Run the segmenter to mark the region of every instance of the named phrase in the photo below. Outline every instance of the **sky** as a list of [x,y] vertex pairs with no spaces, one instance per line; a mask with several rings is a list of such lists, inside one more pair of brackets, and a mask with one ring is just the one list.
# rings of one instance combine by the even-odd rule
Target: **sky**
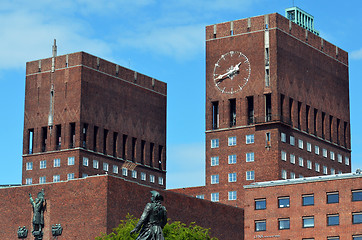
[[167,188],[198,186],[205,184],[205,106],[205,26],[218,23],[277,12],[284,16],[284,9],[294,5],[313,15],[315,20],[315,28],[320,32],[320,36],[349,53],[350,99],[352,147],[352,171],[362,167],[362,106],[362,96],[359,83],[362,79],[362,1],[358,0],[340,1],[332,0],[172,0],[34,0],[1,0],[0,9],[0,127],[0,184],[21,184],[22,144],[24,115],[25,63],[29,61],[50,57],[52,53],[53,38],[57,40],[58,55],[81,51],[87,52],[167,83],[168,87],[167,128]]

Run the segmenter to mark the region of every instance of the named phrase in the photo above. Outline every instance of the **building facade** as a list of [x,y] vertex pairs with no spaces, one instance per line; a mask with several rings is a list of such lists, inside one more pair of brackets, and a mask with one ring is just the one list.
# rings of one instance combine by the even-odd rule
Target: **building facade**
[[166,109],[167,87],[165,83],[131,70],[83,52],[74,53],[56,57],[56,45],[53,45],[53,57],[27,63],[26,74],[23,156],[23,171],[22,184],[33,184],[68,180],[105,173],[117,175],[136,182],[164,189],[166,180]]
[[278,239],[309,240],[362,240],[362,174],[351,173],[347,174],[312,177],[300,179],[292,179],[267,182],[262,182],[244,186],[246,195],[244,208],[245,214],[245,239],[258,239],[267,238]]
[[206,184],[204,194],[204,199],[240,206],[243,198],[243,186],[255,182],[347,173],[351,172],[350,159],[350,130],[348,56],[346,52],[326,41],[315,34],[276,13],[212,25],[206,27]]

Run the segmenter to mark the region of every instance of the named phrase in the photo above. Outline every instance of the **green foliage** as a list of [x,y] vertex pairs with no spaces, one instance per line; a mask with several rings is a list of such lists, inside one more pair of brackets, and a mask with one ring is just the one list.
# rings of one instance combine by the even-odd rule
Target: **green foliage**
[[[209,230],[196,225],[195,223],[191,223],[188,227],[186,224],[185,224],[178,221],[170,223],[172,224],[167,223],[163,230],[164,234],[165,240],[219,240],[216,238],[211,238],[209,235]],[[133,230],[137,223],[138,219],[129,214],[126,216],[126,220],[122,220],[118,227],[114,229],[114,231],[108,235],[103,233],[100,237],[96,237],[96,240],[135,240],[138,234],[130,234],[131,230]]]

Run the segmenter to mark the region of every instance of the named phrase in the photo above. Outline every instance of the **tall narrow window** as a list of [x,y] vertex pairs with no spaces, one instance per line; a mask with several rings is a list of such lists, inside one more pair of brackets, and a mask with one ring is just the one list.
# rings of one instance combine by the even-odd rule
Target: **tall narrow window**
[[229,99],[229,106],[230,110],[229,108],[230,120],[230,127],[235,126],[236,124],[236,99]]
[[[75,123],[70,123],[70,129],[69,144],[69,148],[74,148],[75,146]],[[83,135],[84,137],[84,134]]]
[[253,124],[254,122],[254,101],[253,96],[249,96],[248,98],[247,96],[248,112],[248,124]]
[[343,143],[346,148],[347,146],[347,136],[346,138],[347,132],[347,122],[344,122],[344,126],[343,131],[344,129],[343,138]]
[[55,126],[56,132],[56,150],[62,149],[61,148],[61,125],[57,125]]
[[336,132],[337,144],[339,144],[340,143],[339,136],[340,120],[340,119],[337,119],[337,128]]
[[214,129],[218,129],[219,127],[219,102],[215,101],[217,102],[212,102],[212,128]]
[[98,127],[96,126],[94,126],[93,142],[93,149],[96,153],[97,149],[97,143],[98,131]]
[[332,143],[333,139],[332,139],[333,137],[333,116],[330,116],[329,119],[329,139]]
[[298,107],[297,105],[298,109],[297,108],[298,112],[298,120],[297,118],[298,124],[298,129],[301,129],[301,102],[298,101]]
[[31,154],[33,153],[34,139],[34,129],[29,129],[28,132],[28,153]]
[[270,86],[270,72],[269,67],[266,67],[265,70],[265,86],[268,87]]
[[82,144],[83,148],[86,148],[87,138],[88,124],[84,123],[83,126],[82,135],[83,133],[82,140]]
[[113,152],[112,150],[113,154],[112,155],[116,157],[117,157],[118,138],[118,134],[119,133],[115,132],[113,134]]
[[141,164],[144,164],[145,158],[145,145],[146,145],[144,140],[141,140]]
[[264,146],[269,147],[271,146],[271,136],[270,132],[266,132],[266,145]]
[[132,152],[131,159],[134,163],[135,162],[136,148],[136,146],[137,138],[132,137]]
[[103,153],[106,154],[107,154],[107,145],[108,131],[107,129],[104,129],[103,134]]
[[45,152],[47,148],[46,149],[47,141],[47,127],[42,127],[41,133],[42,133],[41,149],[42,152]]
[[265,48],[265,66],[269,66],[269,48],[267,48],[269,47]]
[[306,112],[305,117],[306,127],[306,131],[309,132],[309,120],[310,106],[306,105]]
[[153,167],[153,163],[154,149],[154,143],[150,143],[150,156],[149,157],[150,167]]
[[266,94],[265,97],[265,121],[268,122],[272,120],[271,107],[272,107],[271,104],[271,94]]
[[322,138],[325,138],[325,114],[326,113],[322,112]]
[[314,109],[314,127],[313,132],[314,130],[314,135],[318,134],[317,133],[317,118],[318,110],[316,109]]
[[126,152],[127,146],[127,137],[128,137],[127,135],[123,135],[122,150],[122,158],[125,160],[127,156],[127,150]]
[[158,154],[158,167],[161,171],[162,167],[162,160],[163,150],[163,146],[160,145],[158,151],[159,149]]

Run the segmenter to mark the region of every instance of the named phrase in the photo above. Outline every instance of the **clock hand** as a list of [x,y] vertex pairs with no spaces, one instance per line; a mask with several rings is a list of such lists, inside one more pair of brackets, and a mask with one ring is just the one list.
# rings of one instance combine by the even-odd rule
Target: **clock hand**
[[231,67],[229,71],[225,73],[218,76],[215,80],[219,81],[220,83],[223,79],[224,80],[225,77],[229,77],[229,78],[233,76],[234,74],[235,76],[235,73],[239,71],[239,68],[241,64],[241,62],[238,63],[238,64],[233,67]]

